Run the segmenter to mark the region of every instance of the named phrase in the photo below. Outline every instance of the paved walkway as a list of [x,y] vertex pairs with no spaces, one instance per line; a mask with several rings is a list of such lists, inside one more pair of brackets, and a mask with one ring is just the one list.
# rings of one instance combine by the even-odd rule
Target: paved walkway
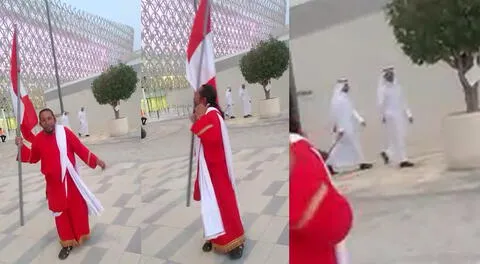
[[91,219],[92,239],[82,247],[74,250],[66,261],[58,261],[57,255],[60,248],[51,214],[46,207],[44,180],[40,174],[38,165],[24,165],[24,191],[26,226],[19,227],[17,170],[14,159],[15,147],[11,144],[0,145],[0,158],[4,161],[0,178],[0,263],[129,263],[183,263],[187,264],[236,263],[288,263],[288,176],[287,119],[280,118],[268,121],[257,120],[251,124],[238,126],[231,125],[230,133],[234,155],[234,164],[242,216],[247,234],[247,242],[243,260],[232,262],[226,256],[202,252],[203,234],[198,203],[193,203],[190,208],[185,207],[186,179],[190,136],[186,119],[147,124],[148,137],[144,140],[132,136],[106,140],[94,136],[85,143],[109,165],[107,171],[81,169],[82,178],[101,201],[106,210],[102,216]]
[[336,183],[351,200],[355,213],[354,227],[347,242],[353,264],[383,264],[387,263],[404,264],[432,264],[436,263],[475,264],[480,263],[480,254],[478,248],[480,237],[480,226],[477,221],[480,217],[480,171],[447,171],[442,154],[437,154],[417,159],[417,168],[401,170],[380,165],[372,171],[341,175],[336,178]]

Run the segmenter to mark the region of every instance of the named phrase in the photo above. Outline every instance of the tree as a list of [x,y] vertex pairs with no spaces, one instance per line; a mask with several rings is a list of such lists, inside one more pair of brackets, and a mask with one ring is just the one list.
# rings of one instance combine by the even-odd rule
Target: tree
[[286,43],[278,40],[270,36],[270,39],[266,41],[261,41],[257,46],[253,48],[245,55],[240,59],[240,67],[242,74],[247,82],[251,84],[256,83],[261,84],[264,90],[266,100],[270,99],[270,90],[266,89],[271,79],[279,79],[288,68],[289,58],[289,49]]
[[92,88],[93,94],[98,103],[102,105],[107,104],[111,105],[115,114],[115,119],[120,119],[120,114],[117,107],[120,103],[120,100],[128,100],[135,91],[138,80],[136,71],[130,66],[121,63],[110,67],[92,82]]
[[478,53],[480,49],[480,0],[457,0],[453,1],[437,0],[392,0],[385,8],[386,15],[394,34],[404,53],[417,65],[432,64],[442,61],[446,63],[456,71],[464,92],[467,113],[479,111],[478,98],[478,81],[471,85],[465,75],[474,65],[474,59],[478,60]]

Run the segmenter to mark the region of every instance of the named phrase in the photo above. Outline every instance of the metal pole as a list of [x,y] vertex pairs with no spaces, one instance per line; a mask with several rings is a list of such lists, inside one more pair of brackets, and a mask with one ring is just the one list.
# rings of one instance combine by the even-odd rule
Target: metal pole
[[[187,195],[186,206],[188,207],[190,206],[191,186],[192,177],[193,163],[194,140],[194,135],[192,132],[191,139],[190,149],[189,164],[188,178],[187,189]],[[203,27],[203,39],[205,39],[208,23],[208,19],[210,16],[210,1],[206,0],[206,6],[207,4],[206,10]],[[199,68],[197,82],[195,89],[198,89],[201,84],[200,81],[201,72],[204,53],[204,50],[206,45],[203,45],[206,43],[201,43],[203,51],[202,50],[201,55],[199,63]],[[197,4],[197,0],[194,0],[194,8],[196,12],[198,9]],[[195,103],[194,105],[193,103],[194,107],[195,109]]]
[[[18,55],[17,30],[16,24],[14,26],[14,41],[16,49],[16,54],[15,54],[17,61],[16,70],[18,75],[17,76],[16,84],[17,90],[17,123],[16,136],[21,137],[20,125],[21,123],[21,106],[22,108],[20,97],[21,99],[21,90],[19,86],[20,73],[19,68],[20,61]],[[18,178],[19,200],[20,224],[22,227],[24,224],[23,196],[22,173],[21,147],[20,144],[18,147]]]
[[7,139],[10,139],[10,137],[8,129],[8,124],[5,113],[5,111],[3,108],[1,109],[3,122],[2,123],[2,128],[5,129],[6,133]]
[[64,111],[64,107],[63,102],[59,76],[57,62],[55,50],[52,28],[50,16],[50,12],[48,0],[45,0],[45,2],[47,13],[47,18],[49,27],[49,31],[51,46],[53,58],[55,74],[57,86],[58,95],[60,106],[61,112],[63,115]]

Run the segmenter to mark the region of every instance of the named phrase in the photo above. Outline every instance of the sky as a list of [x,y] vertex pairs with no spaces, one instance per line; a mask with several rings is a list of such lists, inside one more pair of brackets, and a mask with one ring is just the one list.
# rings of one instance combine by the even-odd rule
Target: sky
[[61,1],[71,5],[76,8],[101,17],[130,26],[134,28],[134,50],[140,49],[141,45],[141,20],[140,16],[141,6],[141,0],[63,0]]

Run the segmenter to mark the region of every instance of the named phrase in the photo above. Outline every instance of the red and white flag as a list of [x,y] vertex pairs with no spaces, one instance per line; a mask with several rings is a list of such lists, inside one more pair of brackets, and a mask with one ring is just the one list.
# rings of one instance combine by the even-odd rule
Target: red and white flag
[[[187,79],[194,90],[196,90],[206,83],[216,88],[216,76],[213,38],[213,34],[211,31],[211,10],[208,0],[201,0],[195,16],[188,44],[187,49],[186,74]],[[204,28],[205,18],[207,25],[205,30]]]
[[19,74],[20,70],[19,65],[19,59],[17,56],[17,33],[15,28],[14,30],[13,39],[12,43],[11,64],[10,77],[11,75],[11,87],[10,92],[12,100],[12,103],[16,116],[18,116],[17,101],[18,95],[18,91],[20,91],[20,121],[16,121],[20,123],[20,130],[22,134],[23,138],[30,142],[32,142],[34,135],[32,132],[33,128],[38,124],[38,119],[36,114],[35,109],[28,95],[19,78]]

